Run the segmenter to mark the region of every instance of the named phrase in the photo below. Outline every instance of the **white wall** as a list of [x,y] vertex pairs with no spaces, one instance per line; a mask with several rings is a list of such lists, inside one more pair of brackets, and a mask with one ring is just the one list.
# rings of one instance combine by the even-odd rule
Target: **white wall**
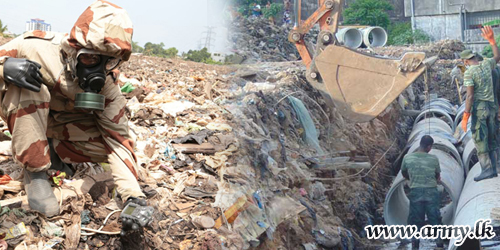
[[456,14],[452,15],[430,16],[419,16],[415,18],[416,26],[417,29],[420,29],[427,33],[433,40],[454,39],[461,39],[460,17]]

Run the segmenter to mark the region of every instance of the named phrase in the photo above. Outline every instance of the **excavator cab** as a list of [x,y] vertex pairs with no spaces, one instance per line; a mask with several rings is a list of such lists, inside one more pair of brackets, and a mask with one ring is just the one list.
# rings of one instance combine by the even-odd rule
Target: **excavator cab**
[[[295,14],[295,26],[288,36],[289,41],[295,44],[307,69],[306,76],[311,85],[325,95],[342,115],[347,120],[351,122],[367,122],[378,116],[384,110],[411,84],[425,71],[425,54],[417,52],[406,53],[401,59],[391,59],[373,56],[361,53],[346,47],[338,45],[335,34],[338,28],[338,21],[343,5],[343,0],[318,0],[319,8],[305,21],[301,20],[300,0],[295,0],[294,4]],[[315,52],[311,53],[305,43],[304,35],[318,22],[321,30],[318,36]]]

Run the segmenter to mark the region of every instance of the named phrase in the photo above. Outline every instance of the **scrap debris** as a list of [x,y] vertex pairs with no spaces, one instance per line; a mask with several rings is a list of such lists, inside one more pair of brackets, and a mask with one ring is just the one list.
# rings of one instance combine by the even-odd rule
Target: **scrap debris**
[[[120,231],[119,212],[123,205],[115,190],[107,164],[76,164],[73,177],[54,172],[54,191],[61,204],[61,214],[54,218],[46,218],[29,210],[22,184],[22,172],[13,161],[8,150],[9,136],[1,137],[0,178],[0,248],[25,249],[199,249],[207,250],[266,249],[323,249],[335,248],[354,249],[355,245],[364,244],[363,229],[365,225],[382,223],[382,204],[386,189],[392,180],[390,162],[395,160],[404,142],[397,141],[410,131],[410,118],[400,115],[402,109],[418,109],[417,102],[396,101],[379,117],[368,123],[348,125],[337,112],[327,105],[323,97],[306,82],[304,66],[299,62],[283,62],[297,59],[296,50],[286,39],[287,28],[270,25],[264,20],[238,20],[241,29],[233,35],[240,54],[248,58],[247,63],[262,61],[283,61],[279,63],[261,63],[244,67],[216,66],[178,60],[135,55],[120,67],[120,86],[128,102],[126,111],[131,132],[136,140],[135,148],[140,166],[139,181],[150,205],[155,208],[153,222],[142,231],[123,237],[114,234]],[[454,51],[454,42],[422,47],[423,51],[438,54],[435,46],[443,47],[440,53],[445,59],[437,61],[438,69],[430,73],[433,78],[447,84]],[[405,100],[416,100],[422,92],[422,82],[418,82],[400,97]],[[373,52],[394,56],[399,54],[400,48]],[[434,84],[436,88],[444,88],[448,85]],[[390,148],[395,139],[398,146]]]

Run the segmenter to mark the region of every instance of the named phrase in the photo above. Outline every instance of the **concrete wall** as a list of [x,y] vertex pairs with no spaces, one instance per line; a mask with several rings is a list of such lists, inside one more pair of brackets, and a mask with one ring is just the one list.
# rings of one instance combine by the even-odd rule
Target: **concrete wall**
[[[460,12],[460,5],[464,4],[467,12],[475,12],[496,10],[500,10],[500,1],[496,0],[414,0],[415,12],[415,16],[420,16],[448,14],[456,14]],[[405,0],[405,16],[411,17],[411,0]]]
[[433,40],[452,39],[456,39],[461,40],[460,18],[458,14],[453,15],[427,16],[419,16],[415,18],[416,28],[425,31]]

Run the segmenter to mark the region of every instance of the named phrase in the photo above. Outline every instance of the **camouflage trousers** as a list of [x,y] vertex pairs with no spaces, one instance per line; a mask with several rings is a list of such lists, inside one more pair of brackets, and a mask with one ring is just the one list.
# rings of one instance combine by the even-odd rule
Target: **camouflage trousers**
[[488,153],[497,149],[497,134],[498,130],[497,126],[497,118],[498,110],[493,102],[475,102],[473,108],[471,118],[471,127],[472,137],[474,141],[478,154],[483,154]]
[[64,163],[104,162],[109,163],[117,190],[124,200],[131,196],[138,197],[144,196],[134,174],[127,165],[133,165],[135,169],[137,165],[125,147],[118,142],[103,136],[96,124],[94,116],[82,113],[65,113],[53,115],[50,111],[49,106],[51,95],[46,86],[42,85],[41,91],[37,93],[11,85],[6,91],[2,91],[0,98],[1,108],[0,117],[6,122],[12,137],[12,150],[14,161],[31,172],[44,171],[51,167],[50,154],[50,147],[47,138],[52,138],[53,148]]
[[439,191],[435,188],[412,188],[409,195],[410,205],[410,209],[408,219],[408,225],[416,225],[420,230],[425,224],[425,219],[427,215],[429,225],[441,225],[442,221],[440,211],[440,200],[441,202]]

